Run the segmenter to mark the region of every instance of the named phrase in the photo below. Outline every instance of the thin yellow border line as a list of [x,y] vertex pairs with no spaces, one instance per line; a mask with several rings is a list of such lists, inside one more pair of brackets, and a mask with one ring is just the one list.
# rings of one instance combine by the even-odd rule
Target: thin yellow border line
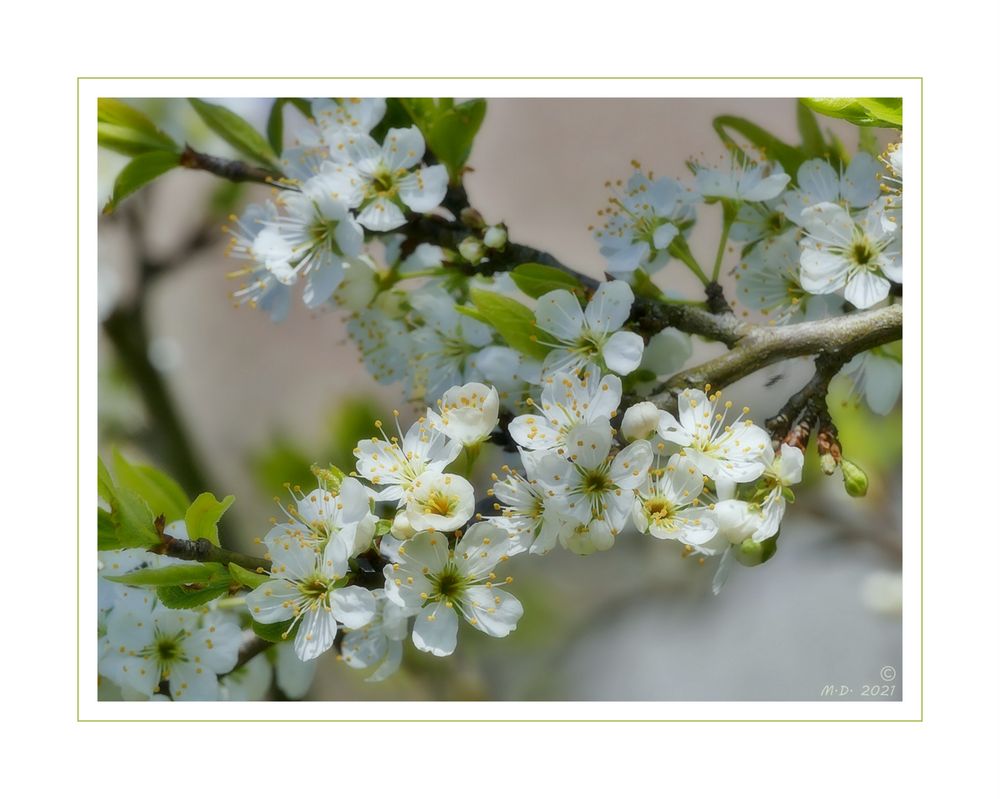
[[[76,390],[77,398],[77,626],[77,688],[76,693],[77,723],[228,723],[239,722],[262,723],[467,723],[474,722],[497,723],[838,723],[922,723],[924,719],[924,472],[923,446],[924,426],[923,324],[924,304],[923,290],[924,268],[923,246],[924,196],[923,186],[924,172],[924,78],[920,76],[817,76],[813,77],[763,76],[530,76],[297,76],[274,77],[232,76],[77,76],[77,364]],[[80,241],[81,219],[80,186],[80,83],[86,80],[392,80],[652,80],[915,80],[920,84],[921,177],[920,210],[921,273],[920,318],[920,526],[920,717],[913,719],[554,719],[220,719],[85,719],[80,716],[81,689],[80,678],[80,501]]]

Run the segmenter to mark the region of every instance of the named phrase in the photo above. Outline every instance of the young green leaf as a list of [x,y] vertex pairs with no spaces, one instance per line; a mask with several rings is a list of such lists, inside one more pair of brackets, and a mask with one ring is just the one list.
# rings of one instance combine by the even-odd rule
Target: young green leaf
[[172,609],[188,609],[201,606],[228,593],[230,586],[229,579],[196,587],[182,586],[162,586],[156,589],[157,596],[161,604]]
[[116,475],[120,485],[132,490],[146,502],[155,516],[163,515],[167,524],[183,519],[190,502],[182,488],[171,477],[151,466],[129,463],[118,450],[113,449],[113,461]]
[[471,289],[470,296],[477,309],[499,333],[509,346],[535,359],[543,360],[550,350],[544,343],[554,343],[549,335],[536,326],[534,314],[530,309],[515,300],[495,293],[477,289]]
[[180,164],[180,157],[178,153],[165,151],[151,151],[135,157],[124,167],[115,180],[112,196],[103,209],[103,213],[108,214],[114,211],[120,202],[143,186]]
[[178,145],[169,136],[159,129],[151,119],[140,111],[119,100],[111,98],[98,98],[98,145],[128,155],[137,155],[154,150],[179,151]]
[[487,104],[484,99],[473,99],[450,108],[437,116],[429,130],[425,132],[428,145],[436,157],[447,167],[449,175],[453,183],[459,181],[464,166],[470,156],[474,140],[485,116]]
[[98,551],[119,549],[120,547],[113,519],[110,512],[98,507],[97,513],[98,517],[97,531],[98,543]]
[[800,101],[796,108],[798,129],[802,139],[802,148],[808,158],[823,157],[827,149],[821,130],[812,111]]
[[235,581],[248,588],[253,589],[270,579],[270,575],[266,574],[261,574],[244,568],[235,563],[231,562],[228,565],[230,574]]
[[526,263],[518,266],[511,272],[511,277],[520,290],[525,294],[533,298],[538,298],[552,290],[563,289],[579,293],[583,288],[578,279],[563,270],[547,265],[535,263]]
[[222,106],[208,103],[195,98],[189,98],[189,102],[207,126],[243,155],[256,161],[269,168],[277,169],[275,153],[268,141],[245,120],[237,114]]
[[114,502],[115,490],[114,482],[107,468],[100,457],[98,459],[98,496],[110,505]]
[[141,569],[125,574],[107,577],[108,580],[134,586],[161,586],[203,584],[225,579],[228,583],[229,577],[226,567],[218,563],[205,563],[191,562],[162,567]]
[[147,548],[160,544],[160,536],[156,529],[155,518],[149,507],[143,499],[129,489],[118,486],[112,508],[112,518],[121,548],[141,547]]
[[287,621],[277,622],[269,624],[262,624],[252,619],[251,624],[254,633],[260,638],[273,643],[280,643],[285,640],[284,634],[289,627],[291,622]]
[[902,128],[902,98],[800,98],[803,104],[823,115],[847,120],[854,125]]
[[476,308],[471,306],[456,305],[455,306],[455,310],[459,313],[484,324],[492,326],[490,319],[486,317],[483,313]]
[[227,496],[222,500],[217,500],[213,494],[208,491],[199,495],[189,507],[185,515],[185,520],[188,537],[193,541],[204,537],[217,547],[220,543],[218,533],[218,521],[235,499],[232,495]]

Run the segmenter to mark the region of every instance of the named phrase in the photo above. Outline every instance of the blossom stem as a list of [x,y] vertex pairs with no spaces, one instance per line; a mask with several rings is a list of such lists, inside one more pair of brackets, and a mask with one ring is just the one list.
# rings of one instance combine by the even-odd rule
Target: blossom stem
[[722,229],[713,269],[711,283],[717,283],[720,273],[726,245],[728,242],[730,230],[736,216],[736,210],[730,203],[726,202],[723,205],[723,222]]
[[152,550],[157,553],[184,560],[203,562],[213,562],[225,565],[234,563],[248,570],[258,572],[262,571],[269,572],[271,567],[270,562],[264,559],[225,549],[213,544],[205,538],[200,538],[194,541],[176,538],[166,533],[160,533],[161,543]]

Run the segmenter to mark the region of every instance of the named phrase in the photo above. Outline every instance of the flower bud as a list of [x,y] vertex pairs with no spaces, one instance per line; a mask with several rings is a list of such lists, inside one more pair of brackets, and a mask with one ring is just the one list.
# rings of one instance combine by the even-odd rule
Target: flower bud
[[482,260],[485,255],[485,251],[482,241],[476,238],[470,236],[463,240],[459,245],[459,251],[462,257],[471,264],[477,264]]
[[842,459],[840,464],[842,470],[845,489],[849,496],[856,497],[862,497],[867,494],[868,486],[868,478],[865,472],[858,466],[854,463],[846,459]]
[[411,524],[405,511],[400,511],[394,518],[390,531],[393,537],[399,540],[407,540],[413,537],[417,532]]
[[834,474],[837,464],[832,454],[826,453],[820,457],[820,467],[824,474],[828,476]]
[[734,554],[738,562],[745,566],[751,567],[760,565],[770,559],[776,552],[776,535],[763,541],[755,541],[750,537],[734,548]]
[[462,209],[459,216],[462,223],[469,228],[477,229],[481,229],[485,226],[485,222],[481,214],[475,208],[467,207]]
[[500,250],[504,248],[507,242],[507,231],[505,226],[501,224],[488,227],[484,233],[483,240],[487,248],[496,250]]
[[646,401],[635,404],[625,411],[621,425],[621,433],[627,441],[631,441],[648,438],[657,428],[662,413],[652,402]]

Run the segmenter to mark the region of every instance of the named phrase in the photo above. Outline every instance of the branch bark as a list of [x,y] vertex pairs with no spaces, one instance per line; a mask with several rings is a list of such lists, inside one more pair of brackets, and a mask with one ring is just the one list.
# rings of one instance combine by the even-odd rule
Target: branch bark
[[221,158],[199,152],[187,145],[180,157],[180,165],[186,168],[206,171],[234,182],[255,182],[271,185],[282,180],[283,176],[279,173],[238,160]]
[[267,560],[222,548],[213,544],[205,538],[200,538],[196,540],[180,539],[161,532],[161,544],[153,549],[158,554],[167,555],[178,559],[202,562],[213,562],[225,565],[234,563],[250,571],[256,571],[260,569],[270,573],[271,563]]
[[900,339],[902,335],[902,306],[892,305],[884,308],[862,311],[835,318],[778,327],[745,325],[736,329],[738,335],[730,352],[695,367],[676,374],[659,387],[650,400],[667,409],[675,408],[677,395],[686,388],[710,384],[714,387],[723,387],[778,361],[805,355],[828,356],[830,364],[839,363],[837,369],[860,352]]

